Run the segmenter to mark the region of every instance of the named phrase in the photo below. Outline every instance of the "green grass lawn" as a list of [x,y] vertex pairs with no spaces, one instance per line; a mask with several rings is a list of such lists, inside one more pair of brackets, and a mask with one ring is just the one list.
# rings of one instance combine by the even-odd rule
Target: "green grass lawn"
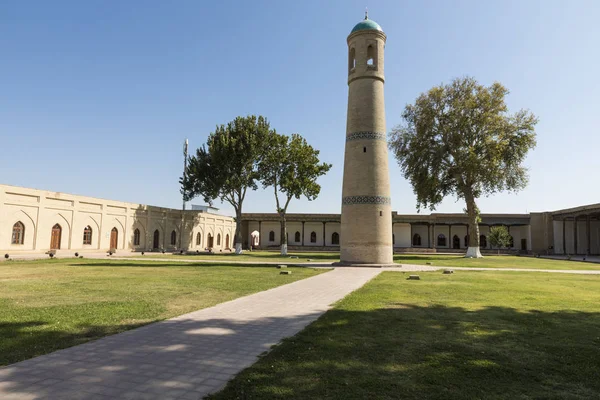
[[469,259],[465,258],[461,255],[411,254],[397,254],[393,256],[396,263],[411,264],[417,264],[421,265],[429,263],[434,266],[461,267],[490,268],[512,268],[535,269],[545,269],[554,270],[558,269],[569,270],[600,270],[600,264],[584,262],[538,258],[521,256],[503,255],[499,256],[487,255],[482,258],[476,259]]
[[407,274],[387,271],[340,302],[334,308],[293,338],[287,339],[254,365],[241,373],[221,392],[209,399],[507,399],[600,399],[600,277],[578,275],[461,271],[451,275],[436,273],[421,273],[421,281],[406,281]]
[[[561,260],[556,260],[518,256],[500,256],[488,255],[480,259],[466,259],[462,255],[434,254],[395,254],[393,259],[396,263],[425,265],[423,264],[430,263],[434,266],[460,267],[497,268],[514,268],[584,270],[600,270],[600,264]],[[139,254],[133,257],[163,258],[171,260],[182,259],[214,260],[225,261],[247,261],[256,262],[265,261],[295,263],[307,263],[309,259],[315,262],[332,262],[339,261],[339,252],[291,252],[288,257],[282,257],[277,251],[255,251],[253,252],[245,252],[241,255],[226,253],[187,255],[152,253],[146,253],[143,257]],[[299,258],[289,258],[293,256]]]
[[228,261],[242,261],[259,262],[263,261],[276,262],[302,263],[311,262],[329,262],[339,261],[339,252],[290,252],[288,256],[283,256],[277,251],[245,251],[239,255],[232,253],[218,253],[208,254],[210,253],[188,254],[166,253],[150,252],[146,253],[142,256],[140,252],[126,257],[133,257],[137,258],[142,257],[154,258],[158,257],[176,260],[177,259],[192,259],[205,260]]
[[292,267],[293,275],[280,275],[274,267],[251,267],[198,264],[194,265],[169,262],[110,261],[102,260],[74,260],[54,260],[6,262],[0,263],[0,365],[12,363],[160,320],[172,317],[321,273],[326,271]]

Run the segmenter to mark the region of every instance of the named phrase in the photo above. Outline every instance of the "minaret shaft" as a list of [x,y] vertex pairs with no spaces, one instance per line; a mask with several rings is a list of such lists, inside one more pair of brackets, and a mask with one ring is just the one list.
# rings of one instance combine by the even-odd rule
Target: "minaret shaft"
[[349,88],[343,187],[341,230],[341,263],[349,265],[382,264],[393,264],[393,258],[391,207],[384,99],[384,47],[386,38],[382,31],[368,28],[351,33],[348,38],[349,54]]

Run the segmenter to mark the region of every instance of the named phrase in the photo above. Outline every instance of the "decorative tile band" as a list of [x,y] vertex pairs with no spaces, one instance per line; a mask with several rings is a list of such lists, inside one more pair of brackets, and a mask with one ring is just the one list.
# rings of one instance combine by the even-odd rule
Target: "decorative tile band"
[[385,133],[377,132],[363,131],[359,131],[361,132],[355,132],[351,133],[346,136],[346,141],[363,140],[381,140],[386,141],[386,135]]
[[368,204],[381,205],[391,205],[391,198],[384,196],[347,196],[342,198],[342,204],[345,205]]

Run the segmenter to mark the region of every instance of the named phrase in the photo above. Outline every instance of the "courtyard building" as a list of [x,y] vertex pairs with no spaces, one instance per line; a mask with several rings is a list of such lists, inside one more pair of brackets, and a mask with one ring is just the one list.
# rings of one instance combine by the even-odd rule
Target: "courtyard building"
[[[213,209],[181,210],[137,204],[6,185],[0,185],[0,252],[15,255],[22,253],[42,253],[53,250],[59,253],[111,251],[115,249],[118,253],[149,251],[203,251],[226,252],[234,250],[235,221],[232,217],[216,214]],[[560,255],[600,255],[600,203],[561,210],[523,214],[482,214],[479,227],[482,250],[494,250],[487,238],[492,226],[506,226],[512,238],[512,245],[508,250],[525,254]],[[468,245],[468,226],[466,214],[433,213],[428,215],[418,214],[400,214],[391,211],[390,241],[395,252],[465,252]],[[287,214],[289,250],[339,251],[343,238],[340,214],[292,214]],[[245,213],[242,217],[243,248],[248,249],[252,244],[255,249],[279,249],[281,242],[279,216],[275,213]],[[370,230],[360,230],[360,234],[369,235]]]

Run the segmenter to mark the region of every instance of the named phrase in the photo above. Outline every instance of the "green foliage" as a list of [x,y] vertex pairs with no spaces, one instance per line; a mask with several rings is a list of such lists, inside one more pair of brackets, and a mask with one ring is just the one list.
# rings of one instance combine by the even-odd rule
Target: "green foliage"
[[[267,151],[259,165],[259,173],[264,187],[274,187],[278,213],[285,213],[290,200],[294,198],[298,199],[303,195],[310,201],[314,200],[320,192],[320,185],[315,181],[321,176],[327,173],[332,165],[319,162],[319,151],[310,146],[304,138],[298,134],[294,134],[290,137],[272,132],[269,139]],[[277,194],[282,193],[286,200],[282,207]]]
[[508,231],[506,227],[502,226],[491,227],[488,238],[492,246],[499,248],[506,248],[510,247],[511,241],[511,236]]
[[248,188],[256,191],[258,176],[258,162],[263,152],[270,129],[269,122],[262,116],[253,116],[239,117],[225,125],[217,126],[215,132],[210,134],[206,144],[196,150],[196,155],[189,158],[188,165],[184,175],[180,180],[185,200],[188,201],[197,196],[202,196],[207,203],[211,204],[216,198],[226,201],[236,208],[241,206],[245,195]]
[[[273,187],[276,203],[276,210],[282,218],[282,244],[285,243],[285,215],[289,204],[292,198],[298,199],[303,195],[310,201],[315,200],[320,192],[321,186],[316,182],[319,177],[327,173],[331,169],[331,164],[321,163],[318,156],[320,152],[313,148],[300,134],[292,134],[291,137],[273,132],[269,136],[267,149],[259,164],[259,175],[264,187]],[[283,194],[283,202],[279,198],[279,193]]]
[[202,196],[205,202],[211,205],[216,198],[227,202],[233,206],[236,212],[236,226],[235,243],[241,243],[241,219],[242,207],[248,188],[256,190],[258,186],[258,164],[265,150],[270,131],[270,127],[266,118],[253,116],[239,117],[225,125],[217,126],[215,131],[208,136],[207,144],[197,149],[195,156],[189,157],[187,169],[180,181],[182,193],[186,202],[198,196]]
[[[447,195],[454,195],[466,201],[471,225],[475,224],[476,217],[480,214],[474,199],[503,191],[517,191],[525,187],[528,180],[526,168],[521,165],[529,150],[535,147],[536,143],[534,128],[538,121],[534,115],[525,109],[509,115],[504,97],[510,92],[498,82],[488,87],[481,85],[473,78],[454,79],[450,84],[437,86],[420,95],[413,104],[407,105],[402,115],[404,123],[394,128],[390,135],[389,145],[397,159],[405,178],[409,180],[417,197],[417,207],[434,209]],[[478,230],[472,229],[471,235],[472,245],[478,242]]]

